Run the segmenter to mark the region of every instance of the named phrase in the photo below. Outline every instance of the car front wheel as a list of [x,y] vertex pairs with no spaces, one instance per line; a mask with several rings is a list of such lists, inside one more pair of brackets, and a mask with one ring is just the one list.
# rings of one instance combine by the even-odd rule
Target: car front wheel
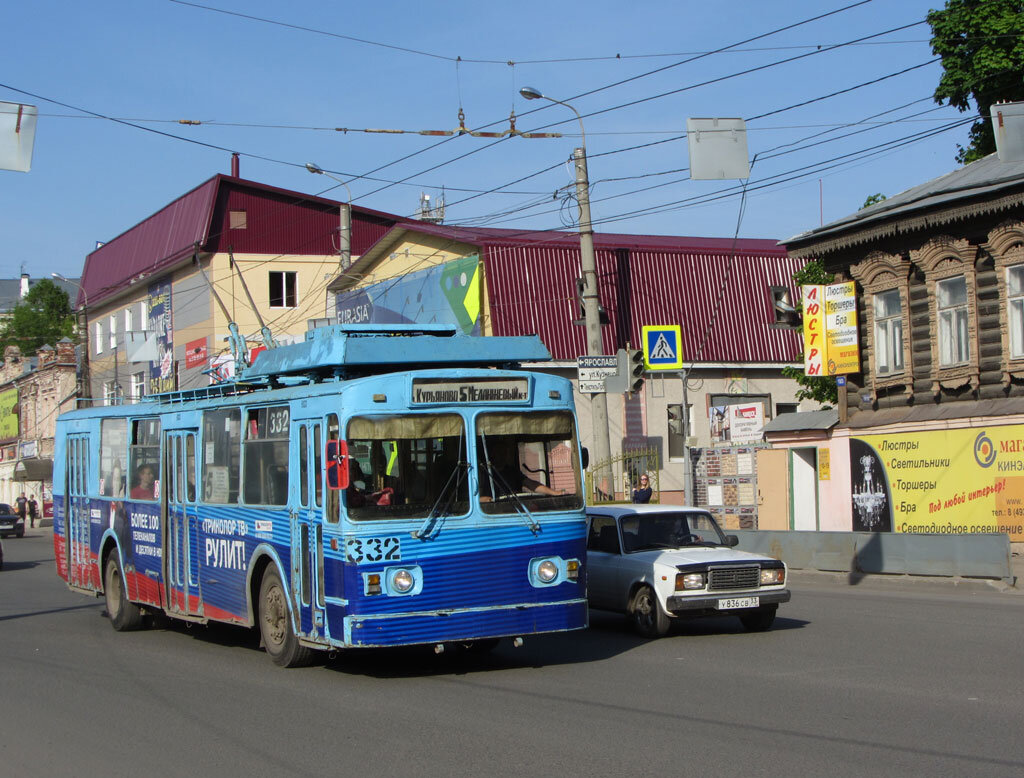
[[669,631],[670,620],[659,604],[654,590],[646,585],[639,588],[633,598],[631,606],[631,616],[634,626],[638,633],[647,638],[656,638],[664,636]]
[[744,614],[738,616],[744,628],[748,631],[754,632],[765,631],[771,628],[776,616],[777,606],[764,606],[754,611]]

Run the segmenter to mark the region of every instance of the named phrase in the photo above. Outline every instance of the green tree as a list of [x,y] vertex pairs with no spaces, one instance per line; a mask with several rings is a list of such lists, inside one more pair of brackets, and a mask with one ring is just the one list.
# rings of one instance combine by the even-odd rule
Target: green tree
[[0,324],[0,355],[10,345],[17,345],[24,355],[32,355],[44,344],[53,345],[62,338],[72,336],[75,329],[75,319],[67,293],[47,278],[33,285],[27,294],[12,310],[8,318]]
[[[786,367],[782,368],[782,375],[797,382],[802,387],[796,391],[797,400],[807,399],[817,402],[827,409],[838,403],[838,390],[834,376],[806,376],[802,367]],[[798,291],[804,285],[831,284],[834,280],[834,274],[827,272],[820,260],[810,260],[804,267],[794,273],[792,277]],[[794,359],[802,365],[805,356],[801,352]],[[802,311],[802,299],[793,306]]]
[[944,10],[931,10],[926,17],[933,34],[931,41],[932,51],[941,58],[943,73],[934,95],[935,101],[940,104],[948,103],[963,112],[970,111],[972,100],[980,116],[970,128],[968,148],[958,146],[957,161],[965,165],[996,151],[995,142],[989,115],[990,105],[1000,101],[1018,101],[1024,98],[1024,3],[1019,0],[947,0]]
[[870,206],[875,204],[886,200],[888,198],[882,193],[876,193],[867,197],[865,201],[860,210],[862,210]]

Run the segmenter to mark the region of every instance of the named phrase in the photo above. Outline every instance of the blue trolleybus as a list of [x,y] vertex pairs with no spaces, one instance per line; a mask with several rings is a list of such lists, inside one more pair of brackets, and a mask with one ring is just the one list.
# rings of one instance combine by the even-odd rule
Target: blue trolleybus
[[571,384],[556,376],[517,369],[521,363],[551,359],[539,338],[465,337],[446,327],[377,327],[362,325],[312,329],[304,342],[263,351],[234,382],[147,397],[139,404],[74,410],[58,419],[54,480],[54,540],[58,571],[72,589],[103,596],[115,630],[139,628],[149,612],[193,622],[219,621],[258,627],[266,652],[281,666],[306,664],[316,649],[422,644],[491,646],[500,638],[584,628],[587,622],[582,466]]

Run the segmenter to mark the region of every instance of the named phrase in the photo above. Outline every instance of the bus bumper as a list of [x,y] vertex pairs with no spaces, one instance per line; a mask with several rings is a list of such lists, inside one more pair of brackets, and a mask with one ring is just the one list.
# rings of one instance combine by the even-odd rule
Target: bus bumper
[[345,618],[345,641],[347,645],[366,647],[438,643],[576,630],[587,627],[588,612],[586,599],[575,599],[556,603],[526,604],[496,608],[482,608],[373,616],[353,616]]

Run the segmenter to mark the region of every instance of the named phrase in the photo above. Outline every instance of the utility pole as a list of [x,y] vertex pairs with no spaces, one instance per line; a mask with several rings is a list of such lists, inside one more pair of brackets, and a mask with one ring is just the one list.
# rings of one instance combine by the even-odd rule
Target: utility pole
[[[585,147],[575,148],[573,153],[576,175],[576,190],[580,213],[579,227],[581,250],[581,271],[583,279],[583,300],[587,355],[604,355],[600,324],[600,304],[598,290],[598,281],[589,198],[589,182]],[[603,391],[591,395],[591,410],[594,459],[596,465],[594,482],[596,490],[610,494],[613,490],[610,479],[610,435],[608,423],[607,394]]]

